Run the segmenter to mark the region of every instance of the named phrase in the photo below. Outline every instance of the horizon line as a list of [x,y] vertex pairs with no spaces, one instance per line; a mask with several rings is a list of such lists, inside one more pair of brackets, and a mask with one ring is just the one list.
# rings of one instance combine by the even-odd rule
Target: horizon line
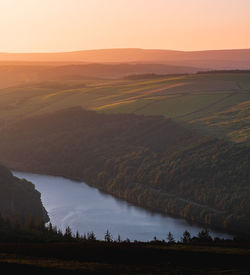
[[79,52],[98,51],[105,51],[111,50],[109,51],[116,50],[136,50],[155,51],[163,51],[182,52],[187,52],[185,53],[192,52],[201,52],[220,51],[249,50],[250,50],[250,47],[242,48],[227,48],[211,49],[191,50],[179,50],[159,48],[143,48],[133,47],[129,48],[125,47],[118,47],[116,48],[103,48],[87,49],[83,49],[67,51],[29,51],[25,52],[19,51],[15,51],[11,52],[7,51],[0,51],[0,54],[60,54],[75,53]]

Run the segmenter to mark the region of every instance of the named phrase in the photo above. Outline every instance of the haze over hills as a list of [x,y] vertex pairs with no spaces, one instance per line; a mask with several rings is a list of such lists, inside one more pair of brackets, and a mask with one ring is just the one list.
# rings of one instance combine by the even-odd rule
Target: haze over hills
[[27,81],[30,76],[33,76],[34,80],[54,80],[60,78],[65,79],[65,75],[67,79],[81,79],[85,77],[96,78],[116,78],[121,77],[132,74],[144,74],[148,73],[163,74],[175,74],[194,73],[201,69],[197,68],[182,66],[176,66],[164,64],[133,64],[129,63],[109,64],[100,63],[84,64],[59,64],[52,66],[49,64],[38,65],[32,63],[29,65],[0,65],[0,78],[5,81],[9,76],[13,78],[13,76],[22,78],[26,78]]
[[142,64],[120,63],[111,64],[101,63],[84,64],[78,63],[79,64],[52,63],[36,64],[38,63],[21,64],[17,65],[17,63],[11,64],[9,64],[0,65],[0,88],[5,88],[10,86],[14,86],[19,84],[46,81],[78,80],[91,79],[113,79],[122,78],[129,75],[150,74],[186,74],[195,73],[201,69],[198,68],[183,66],[178,66],[163,64]]
[[156,63],[172,65],[196,67],[210,69],[245,69],[250,68],[250,49],[234,50],[218,50],[185,52],[183,51],[148,49],[132,49],[134,48],[124,49],[119,49],[86,50],[82,51],[54,53],[0,53],[0,62],[12,61],[27,62],[69,62],[76,63],[80,62],[91,63],[129,63],[133,62],[138,63]]

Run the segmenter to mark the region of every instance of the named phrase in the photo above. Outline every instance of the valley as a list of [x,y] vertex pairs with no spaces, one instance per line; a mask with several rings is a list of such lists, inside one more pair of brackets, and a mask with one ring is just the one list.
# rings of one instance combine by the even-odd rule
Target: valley
[[1,274],[135,274],[217,274],[242,275],[249,274],[250,232],[250,0],[192,0],[186,1],[154,0],[86,0],[82,1],[56,0],[35,1],[31,0],[0,0],[0,245],[0,266]]
[[83,110],[80,106],[58,111],[17,121],[2,129],[0,137],[0,161],[13,169],[17,170],[65,177],[70,179],[84,181],[93,186],[117,197],[139,206],[168,215],[184,218],[192,222],[197,222],[209,227],[235,234],[247,234],[250,225],[249,216],[249,148],[241,144],[233,144],[213,137],[198,133],[162,116],[146,116],[131,114],[106,114]]

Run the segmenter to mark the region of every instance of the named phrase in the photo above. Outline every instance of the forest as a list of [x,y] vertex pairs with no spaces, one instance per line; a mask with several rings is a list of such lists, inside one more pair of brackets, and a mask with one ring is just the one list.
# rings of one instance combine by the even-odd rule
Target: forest
[[27,181],[24,179],[20,179],[13,176],[10,170],[0,164],[0,220],[8,223],[13,224],[18,228],[23,228],[27,227],[29,228],[32,224],[35,227],[39,227],[43,225],[50,220],[46,211],[43,206],[41,200],[41,194],[37,191],[32,183]]
[[250,166],[249,157],[250,149],[240,144],[236,144],[198,133],[162,116],[143,116],[131,114],[99,114],[93,111],[86,111],[79,107],[75,107],[56,112],[19,121],[2,129],[0,136],[0,160],[9,167],[30,172],[45,173],[83,181],[104,191],[135,204],[152,210],[179,217],[207,226],[243,236],[250,232],[250,204],[249,200],[250,190],[249,186]]

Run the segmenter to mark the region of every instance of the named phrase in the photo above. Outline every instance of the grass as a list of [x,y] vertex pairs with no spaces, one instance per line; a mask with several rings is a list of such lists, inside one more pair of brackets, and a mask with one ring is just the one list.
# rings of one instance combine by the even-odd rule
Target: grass
[[218,136],[222,136],[232,141],[250,143],[249,126],[250,74],[244,73],[233,73],[211,74],[172,76],[158,79],[138,80],[95,80],[51,82],[35,83],[24,86],[8,88],[0,90],[0,127],[21,118],[42,114],[78,105],[86,109],[90,109],[106,113],[133,113],[145,115],[161,115],[172,118],[175,120],[186,123],[192,127],[203,130]]
[[123,244],[98,242],[92,243],[51,243],[1,244],[0,255],[0,267],[3,272],[3,267],[9,271],[22,272],[20,271],[33,272],[27,274],[83,274],[88,273],[107,274],[223,274],[248,274],[249,260],[249,251],[248,246],[245,248],[226,246],[225,247],[204,245],[183,245],[179,244],[175,245],[160,244]]
[[223,130],[226,137],[230,140],[240,143],[245,143],[249,146],[250,136],[250,123],[249,125],[250,117],[250,99],[245,101],[237,104],[228,108],[223,111],[219,112],[207,117],[194,121],[192,122],[195,124],[205,125],[205,127],[214,129],[218,131]]
[[134,102],[128,103],[124,103],[124,106],[119,105],[107,106],[106,108],[111,112],[121,112],[121,107],[124,111],[125,107],[127,107],[129,111],[137,114],[150,115],[162,115],[176,119],[181,119],[182,117],[189,116],[195,113],[199,113],[204,112],[204,109],[208,108],[212,104],[214,104],[227,96],[227,94],[207,94],[203,95],[197,94],[189,94],[187,95],[179,95],[173,96],[161,97],[150,99],[138,100]]

